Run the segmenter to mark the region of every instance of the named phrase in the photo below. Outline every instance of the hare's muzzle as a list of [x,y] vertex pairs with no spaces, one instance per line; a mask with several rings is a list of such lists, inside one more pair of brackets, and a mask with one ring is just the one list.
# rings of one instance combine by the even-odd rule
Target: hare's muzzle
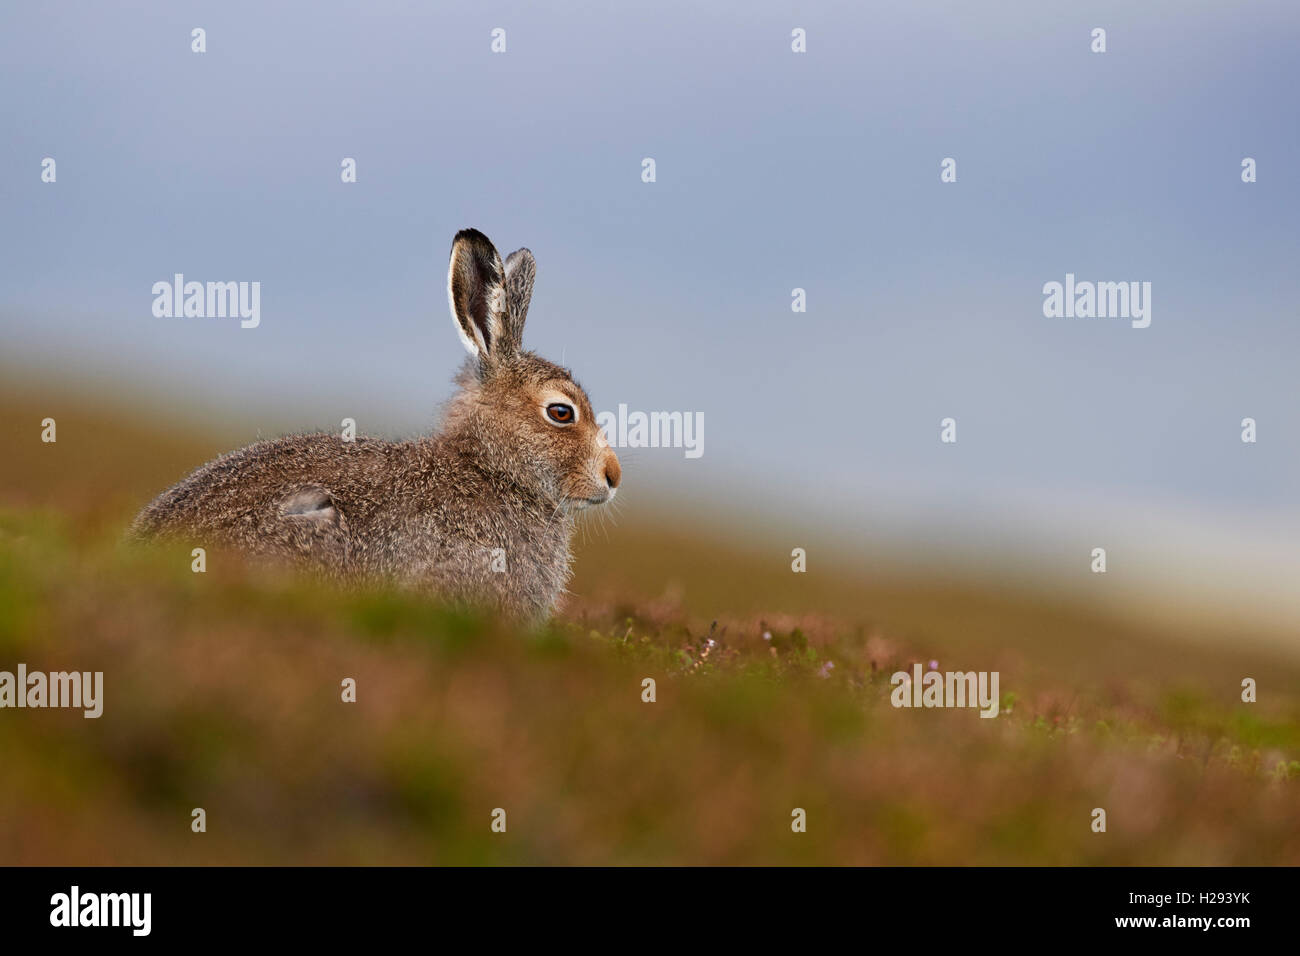
[[616,455],[606,447],[603,456],[593,463],[595,467],[589,474],[589,491],[583,492],[575,499],[570,500],[580,509],[606,504],[615,496],[617,488],[621,480],[621,467]]
[[605,482],[609,490],[609,497],[612,498],[618,487],[621,479],[621,466],[616,455],[608,449],[604,465],[604,474]]

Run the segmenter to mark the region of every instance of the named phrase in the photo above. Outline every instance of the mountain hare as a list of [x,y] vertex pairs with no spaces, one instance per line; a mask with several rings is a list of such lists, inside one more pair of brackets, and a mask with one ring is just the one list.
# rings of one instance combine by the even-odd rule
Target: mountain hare
[[233,546],[254,556],[297,560],[342,580],[381,577],[429,590],[447,599],[487,605],[515,617],[539,619],[553,611],[570,575],[570,542],[574,511],[611,501],[620,482],[620,464],[598,427],[587,395],[567,371],[521,348],[521,336],[537,269],[530,251],[518,249],[503,262],[485,235],[469,228],[454,236],[450,259],[447,294],[460,337],[471,356],[457,378],[458,388],[438,434],[400,443],[361,437],[349,442],[334,434],[296,435],[260,442],[213,460],[158,497],[139,514],[131,531],[138,537],[183,534],[195,543]]

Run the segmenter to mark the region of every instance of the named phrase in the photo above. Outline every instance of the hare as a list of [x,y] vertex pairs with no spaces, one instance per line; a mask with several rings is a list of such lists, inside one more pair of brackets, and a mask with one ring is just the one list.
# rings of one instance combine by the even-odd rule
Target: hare
[[334,434],[295,435],[257,443],[215,459],[155,499],[137,516],[131,531],[138,538],[183,534],[198,543],[231,546],[258,558],[291,559],[342,581],[381,578],[430,591],[449,601],[484,605],[513,617],[540,621],[555,611],[569,577],[574,512],[612,500],[620,483],[621,465],[597,425],[588,396],[566,370],[522,348],[521,336],[534,285],[536,263],[529,249],[519,249],[503,262],[493,244],[479,230],[467,229],[455,234],[450,257],[447,295],[460,338],[469,353],[439,432],[402,443],[359,437],[349,442]]

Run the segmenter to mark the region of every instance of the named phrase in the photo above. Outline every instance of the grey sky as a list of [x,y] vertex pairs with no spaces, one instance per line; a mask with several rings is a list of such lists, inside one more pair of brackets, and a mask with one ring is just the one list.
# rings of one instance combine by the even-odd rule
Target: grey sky
[[[631,453],[628,489],[699,489],[744,508],[922,540],[941,550],[999,541],[1064,571],[1078,566],[1077,548],[1103,537],[1225,568],[1250,553],[1280,576],[1295,571],[1300,421],[1296,400],[1300,14],[1294,2],[1088,4],[1022,3],[801,4],[385,3],[9,4],[0,16],[0,336],[7,364],[38,356],[67,369],[104,369],[161,398],[183,388],[184,403],[233,410],[249,431],[357,417],[364,430],[399,433],[427,427],[461,357],[442,287],[452,233],[474,224],[506,251],[527,244],[540,264],[526,344],[573,367],[598,406],[705,412],[706,455],[694,461],[671,449]],[[1041,286],[1070,272],[1082,279],[1152,282],[1153,324],[1138,331],[1119,319],[1044,319]],[[152,317],[150,286],[178,271],[192,279],[261,281],[263,323]],[[958,419],[958,445],[939,444],[939,420]],[[1239,421],[1258,419],[1260,443],[1242,445]],[[359,183],[338,181],[343,156],[357,159]],[[1094,26],[1107,28],[1109,53],[1088,51]],[[957,159],[958,183],[939,183],[939,161]],[[808,53],[790,53],[790,29],[808,30]],[[39,182],[42,157],[57,159],[58,183]],[[491,28],[506,28],[508,52],[489,53]],[[1258,160],[1259,182],[1240,182],[1242,157]],[[193,26],[206,28],[208,53],[189,52]],[[793,287],[807,289],[808,313],[790,312]],[[640,161],[655,157],[658,182],[641,183]]]

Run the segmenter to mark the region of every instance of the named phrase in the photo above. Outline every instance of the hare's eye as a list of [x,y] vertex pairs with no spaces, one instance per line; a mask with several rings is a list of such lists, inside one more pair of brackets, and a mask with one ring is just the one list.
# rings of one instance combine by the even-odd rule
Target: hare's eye
[[575,412],[572,406],[562,403],[552,403],[547,406],[546,411],[548,418],[554,423],[563,425],[572,423],[575,419]]

